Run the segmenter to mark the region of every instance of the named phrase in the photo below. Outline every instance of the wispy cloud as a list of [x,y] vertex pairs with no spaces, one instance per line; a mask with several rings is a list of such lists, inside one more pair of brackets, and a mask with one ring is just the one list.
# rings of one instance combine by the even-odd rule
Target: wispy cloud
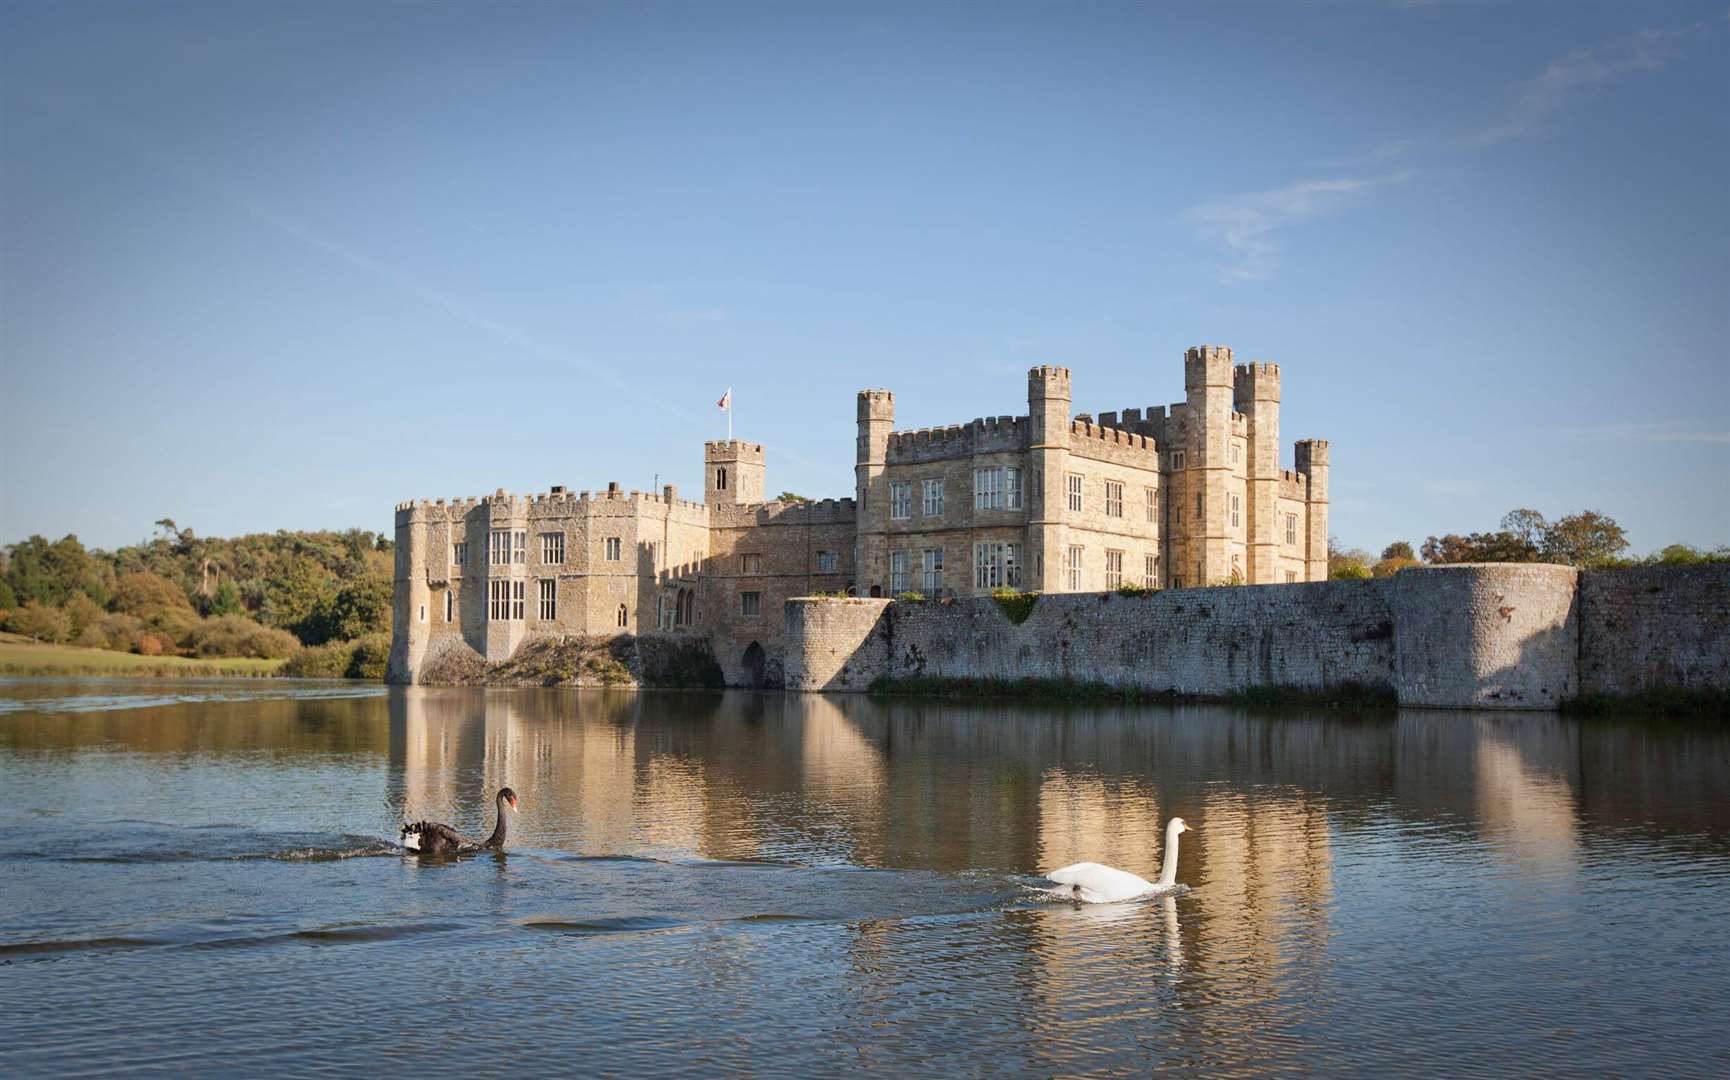
[[1275,189],[1225,197],[1193,207],[1185,217],[1232,251],[1234,258],[1219,271],[1227,282],[1256,280],[1268,276],[1277,260],[1280,231],[1344,209],[1372,189],[1408,181],[1416,172],[1408,169],[1377,176],[1302,180]]
[[[1412,135],[1393,140],[1365,154],[1318,163],[1317,168],[1345,170],[1386,169],[1424,155],[1447,155],[1479,151],[1535,133],[1587,88],[1607,85],[1636,74],[1659,72],[1681,55],[1686,40],[1712,30],[1717,23],[1705,20],[1672,29],[1644,30],[1595,49],[1575,51],[1551,61],[1541,72],[1523,83],[1509,108],[1497,119],[1463,135],[1443,136]],[[1184,217],[1201,228],[1203,235],[1230,248],[1238,257],[1220,271],[1222,279],[1232,283],[1266,278],[1275,266],[1281,230],[1342,210],[1373,188],[1403,182],[1418,174],[1415,165],[1377,175],[1301,180],[1263,192],[1217,198],[1191,208]]]
[[1698,23],[1685,28],[1669,30],[1646,30],[1596,50],[1578,50],[1551,62],[1540,74],[1526,82],[1508,116],[1464,137],[1459,143],[1466,148],[1483,148],[1531,134],[1586,88],[1612,83],[1632,74],[1658,72],[1680,55],[1683,40],[1708,28],[1707,23]]
[[1730,430],[1696,426],[1688,421],[1669,420],[1663,421],[1558,427],[1547,429],[1553,434],[1581,439],[1638,442],[1730,444]]

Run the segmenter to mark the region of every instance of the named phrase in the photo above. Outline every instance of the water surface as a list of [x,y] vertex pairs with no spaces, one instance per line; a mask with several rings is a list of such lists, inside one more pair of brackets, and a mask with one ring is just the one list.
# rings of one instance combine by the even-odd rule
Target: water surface
[[[1730,739],[1718,733],[1487,714],[1253,715],[1229,708],[1046,708],[886,702],[795,695],[395,689],[335,683],[0,681],[0,1067],[12,1075],[163,1071],[673,1072],[1100,1073],[1326,1073],[1715,1075],[1730,1056],[1730,971],[1719,937],[1730,916]],[[1086,858],[1157,876],[1165,819],[1186,817],[1176,898],[1078,907],[1036,891],[1038,871]],[[403,817],[442,819],[475,836],[491,831],[493,792],[508,784],[523,798],[507,855],[421,861],[393,847]]]

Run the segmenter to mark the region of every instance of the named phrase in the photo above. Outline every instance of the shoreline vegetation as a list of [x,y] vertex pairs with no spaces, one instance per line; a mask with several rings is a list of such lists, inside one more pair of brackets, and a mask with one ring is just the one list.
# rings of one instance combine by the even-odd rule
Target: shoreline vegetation
[[270,678],[285,675],[283,659],[239,658],[201,659],[182,657],[149,656],[76,646],[40,644],[10,633],[0,633],[0,677],[100,677],[115,676],[169,678]]

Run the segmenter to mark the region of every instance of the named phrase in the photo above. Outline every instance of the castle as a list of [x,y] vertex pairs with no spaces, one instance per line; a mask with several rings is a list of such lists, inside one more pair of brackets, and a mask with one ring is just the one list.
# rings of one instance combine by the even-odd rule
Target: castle
[[682,500],[671,484],[656,493],[554,489],[545,494],[408,502],[396,507],[395,620],[389,679],[416,683],[429,659],[453,648],[504,661],[528,638],[547,635],[683,634],[707,637],[729,685],[779,685],[785,600],[822,591],[870,596],[984,594],[1000,588],[1056,592],[1316,581],[1327,577],[1328,442],[1298,441],[1293,471],[1279,468],[1280,368],[1274,363],[1234,364],[1230,348],[1202,345],[1184,354],[1185,402],[1072,417],[1070,370],[1044,365],[1027,372],[1028,414],[911,431],[894,431],[894,396],[887,389],[858,392],[855,496],[817,501],[766,501],[764,446],[731,439],[704,444],[704,501]]

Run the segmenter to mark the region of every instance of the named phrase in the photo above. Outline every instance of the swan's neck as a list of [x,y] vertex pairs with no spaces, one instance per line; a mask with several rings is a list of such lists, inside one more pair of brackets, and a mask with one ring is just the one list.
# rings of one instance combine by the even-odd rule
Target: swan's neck
[[497,800],[496,826],[492,834],[486,843],[486,846],[497,848],[502,847],[506,839],[507,825],[507,804],[503,798]]
[[1170,888],[1175,885],[1178,861],[1178,847],[1179,833],[1175,830],[1167,830],[1162,870],[1158,885],[1162,888]]

